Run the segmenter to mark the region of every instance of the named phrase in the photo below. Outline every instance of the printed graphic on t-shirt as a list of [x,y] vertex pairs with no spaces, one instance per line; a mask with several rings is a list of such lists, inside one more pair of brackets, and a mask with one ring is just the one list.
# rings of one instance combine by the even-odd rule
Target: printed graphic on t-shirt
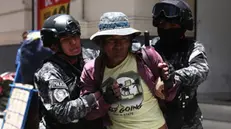
[[111,108],[108,110],[115,115],[125,116],[127,115],[131,115],[133,114],[135,110],[139,110],[142,106],[143,96],[143,91],[142,87],[140,83],[140,78],[138,74],[133,71],[130,71],[119,75],[116,80],[120,87],[121,97],[123,99],[119,102],[111,105]]

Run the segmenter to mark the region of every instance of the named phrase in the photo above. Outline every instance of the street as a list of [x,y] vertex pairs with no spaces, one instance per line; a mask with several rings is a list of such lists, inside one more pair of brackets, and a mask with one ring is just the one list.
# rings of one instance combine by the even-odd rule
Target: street
[[226,122],[222,122],[209,120],[205,120],[204,119],[203,124],[204,129],[231,129],[231,123]]

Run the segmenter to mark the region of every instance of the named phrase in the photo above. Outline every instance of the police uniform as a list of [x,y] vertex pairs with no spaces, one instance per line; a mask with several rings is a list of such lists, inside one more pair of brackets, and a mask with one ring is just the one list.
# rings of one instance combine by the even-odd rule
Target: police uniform
[[170,129],[202,129],[202,114],[198,105],[197,98],[197,89],[200,84],[206,80],[209,70],[206,53],[203,44],[192,40],[188,39],[183,40],[181,46],[176,51],[170,50],[171,48],[164,47],[160,41],[158,37],[152,40],[152,45],[155,49],[162,57],[166,63],[170,66],[170,73],[174,73],[174,78],[179,84],[179,90],[175,99],[171,102],[166,102],[167,108],[165,114],[167,123]]
[[181,0],[164,0],[155,4],[152,11],[153,17],[153,26],[157,27],[158,37],[152,40],[151,44],[155,49],[162,57],[164,61],[168,64],[169,68],[170,78],[174,80],[178,87],[177,91],[176,96],[172,102],[166,102],[166,108],[164,112],[167,124],[169,129],[202,129],[202,114],[198,105],[197,98],[197,89],[200,84],[205,81],[207,77],[209,72],[209,68],[205,51],[203,44],[199,42],[185,37],[186,30],[193,31],[193,19],[191,10],[188,4]]
[[[81,35],[79,22],[75,20],[72,16],[64,14],[58,14],[50,17],[45,21],[42,29],[41,30],[41,38],[45,47],[50,47],[50,49],[53,44],[58,50],[56,53],[45,60],[44,61],[41,68],[39,68],[35,74],[34,79],[35,85],[39,92],[40,102],[40,118],[41,116],[40,128],[51,129],[79,129],[83,128],[83,119],[89,111],[97,106],[97,95],[99,96],[101,94],[91,93],[80,97],[80,78],[83,66],[85,61],[94,58],[98,53],[89,49],[82,49],[81,54],[73,56],[69,56],[64,53],[60,44],[60,38],[67,36],[77,36],[77,37]],[[69,60],[73,60],[77,63],[69,63]]]

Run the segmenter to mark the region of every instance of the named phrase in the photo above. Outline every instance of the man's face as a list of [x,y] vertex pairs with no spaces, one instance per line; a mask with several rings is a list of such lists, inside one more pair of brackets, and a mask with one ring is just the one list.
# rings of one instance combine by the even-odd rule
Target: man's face
[[180,39],[184,36],[185,30],[181,28],[182,27],[178,24],[174,23],[164,20],[160,21],[160,22],[157,27],[158,27],[157,31],[159,36],[160,36],[161,40],[165,40],[165,42],[173,42]]
[[162,44],[164,44],[165,48],[171,48],[173,50],[174,46],[176,48],[179,48],[181,46],[179,41],[185,37],[185,31],[187,30],[182,29],[180,25],[178,24],[173,23],[171,22],[163,21],[156,27],[158,27],[157,30],[159,38],[160,36],[160,42],[161,40]]
[[117,64],[122,62],[127,56],[129,49],[131,45],[131,38],[128,36],[109,36],[111,37],[107,37],[104,41],[104,43],[103,47],[104,51],[109,59],[109,61],[112,61],[112,63],[116,63]]
[[81,47],[80,40],[80,36],[76,36],[78,35],[74,36],[66,36],[60,39],[61,46],[64,53],[69,56],[75,56],[81,53]]

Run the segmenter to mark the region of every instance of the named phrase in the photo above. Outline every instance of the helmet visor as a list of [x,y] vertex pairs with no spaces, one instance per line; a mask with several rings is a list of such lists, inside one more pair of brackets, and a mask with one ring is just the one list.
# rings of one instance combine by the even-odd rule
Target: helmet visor
[[153,8],[152,13],[154,18],[156,18],[160,16],[163,16],[167,18],[172,18],[180,16],[180,12],[181,12],[180,8],[177,7],[171,4],[163,3],[160,3],[156,4]]

